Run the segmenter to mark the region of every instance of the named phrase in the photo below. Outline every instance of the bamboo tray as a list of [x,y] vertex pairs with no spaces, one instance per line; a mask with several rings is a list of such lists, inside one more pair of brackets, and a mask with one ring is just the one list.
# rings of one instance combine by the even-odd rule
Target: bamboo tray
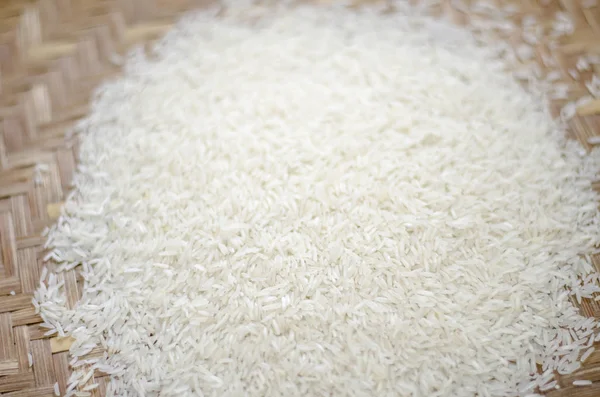
[[[119,68],[111,60],[114,53],[123,53],[132,45],[150,41],[167,32],[181,12],[209,3],[195,0],[0,0],[0,346],[0,395],[5,396],[54,396],[55,382],[63,396],[70,375],[69,338],[45,337],[40,318],[31,303],[32,295],[38,284],[44,253],[41,232],[57,218],[77,163],[78,146],[77,139],[66,134],[70,125],[87,113],[90,95],[100,82],[119,73]],[[552,50],[542,43],[535,49],[541,65],[541,54],[550,52],[557,60],[563,74],[557,84],[568,84],[570,100],[588,94],[584,81],[589,81],[594,73],[600,77],[600,65],[595,65],[577,81],[568,74],[582,54],[600,55],[600,5],[585,9],[578,0],[511,0],[521,10],[519,15],[534,14],[545,24],[558,10],[569,14],[575,23],[575,32]],[[553,397],[585,397],[600,396],[600,350],[599,346],[578,373],[559,378],[560,389],[546,393]],[[589,149],[588,138],[600,134],[600,98],[580,108],[570,123],[570,134]],[[69,304],[74,305],[80,295],[81,284],[77,272],[71,271],[63,276]],[[438,11],[449,14],[457,23],[466,23],[471,16],[454,10],[448,0]],[[99,384],[91,396],[104,397],[108,376],[96,372],[90,382]],[[586,315],[600,318],[600,302],[586,301],[580,307]],[[594,382],[591,387],[572,387],[574,379],[588,379]],[[553,102],[553,111],[556,115],[567,100]],[[594,258],[595,267],[600,271],[600,258]],[[510,0],[496,0],[504,5]],[[98,349],[89,355],[101,354]]]

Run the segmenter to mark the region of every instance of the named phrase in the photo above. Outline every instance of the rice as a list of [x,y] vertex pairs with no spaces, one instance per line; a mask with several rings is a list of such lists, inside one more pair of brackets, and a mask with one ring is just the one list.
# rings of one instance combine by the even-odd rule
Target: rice
[[588,140],[587,140],[589,144],[596,145],[600,144],[600,136],[595,136],[588,138]]
[[[81,140],[81,161],[71,194],[56,225],[48,231],[49,260],[56,262],[34,297],[50,333],[73,335],[73,368],[66,395],[91,395],[94,369],[111,375],[108,395],[184,396],[189,395],[308,395],[507,396],[558,387],[552,373],[573,373],[590,354],[598,323],[581,315],[570,300],[591,297],[599,291],[588,254],[599,246],[600,217],[591,185],[600,166],[600,150],[585,154],[579,145],[564,138],[564,124],[552,119],[542,99],[547,92],[531,78],[537,72],[526,70],[530,93],[519,85],[502,59],[504,47],[484,47],[468,32],[427,16],[426,1],[419,10],[397,1],[395,14],[366,9],[296,7],[262,8],[235,1],[228,7],[189,14],[147,55],[139,49],[125,59],[125,76],[99,88],[90,115],[76,128]],[[83,297],[73,309],[67,306],[61,272],[78,267],[84,276]],[[552,28],[556,36],[569,34],[573,23],[559,13]],[[98,346],[108,353],[94,360],[85,356]],[[556,84],[551,96],[565,97],[568,87]],[[521,58],[530,58],[530,47],[521,47]]]
[[592,384],[593,383],[589,380],[577,380],[573,382],[574,387],[575,386],[588,386]]

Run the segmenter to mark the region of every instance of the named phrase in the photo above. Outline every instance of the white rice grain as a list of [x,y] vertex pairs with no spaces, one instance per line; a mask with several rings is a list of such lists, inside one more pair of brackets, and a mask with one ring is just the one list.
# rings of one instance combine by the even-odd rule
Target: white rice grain
[[592,381],[588,380],[577,380],[573,382],[574,387],[575,386],[588,386],[592,384]]

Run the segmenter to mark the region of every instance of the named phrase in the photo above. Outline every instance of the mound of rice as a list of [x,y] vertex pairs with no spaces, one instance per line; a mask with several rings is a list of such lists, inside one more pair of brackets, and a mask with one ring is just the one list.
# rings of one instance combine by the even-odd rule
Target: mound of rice
[[[71,394],[85,386],[95,368],[112,375],[108,395],[131,396],[523,396],[554,387],[553,372],[570,373],[580,367],[579,357],[594,344],[596,321],[581,316],[572,302],[600,290],[588,254],[598,250],[600,223],[596,194],[591,187],[600,165],[600,151],[586,155],[576,143],[565,139],[563,125],[552,120],[538,94],[526,92],[505,69],[495,47],[481,47],[470,34],[399,1],[393,14],[366,9],[300,7],[260,8],[238,2],[216,15],[214,9],[190,14],[147,55],[138,50],[127,59],[124,77],[100,87],[90,115],[77,127],[81,140],[81,163],[63,214],[48,236],[49,258],[56,263],[35,296],[50,333],[74,335]],[[85,280],[82,300],[73,308],[67,307],[60,272],[78,267]],[[104,356],[86,360],[85,354],[98,345],[107,351]]]

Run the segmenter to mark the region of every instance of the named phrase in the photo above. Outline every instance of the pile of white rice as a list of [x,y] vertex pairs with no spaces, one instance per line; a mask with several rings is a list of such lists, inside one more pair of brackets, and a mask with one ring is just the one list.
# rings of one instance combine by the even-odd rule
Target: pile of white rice
[[[579,356],[591,354],[597,323],[580,315],[570,299],[592,296],[599,288],[588,254],[598,251],[600,216],[591,184],[600,168],[600,151],[587,154],[574,142],[564,139],[563,126],[551,119],[540,97],[526,92],[504,69],[494,47],[479,47],[471,35],[398,1],[394,14],[365,9],[285,7],[268,11],[239,3],[216,15],[214,9],[189,15],[156,46],[150,60],[139,50],[127,60],[125,76],[100,88],[91,113],[78,129],[81,136],[81,162],[69,200],[57,225],[49,231],[50,258],[58,263],[35,296],[50,333],[75,336],[71,393],[86,395],[93,369],[112,374],[109,395],[130,396],[525,396],[555,387],[552,372],[570,373],[580,367]],[[85,279],[83,297],[75,308],[67,308],[60,273],[78,266]],[[106,350],[104,357],[85,361],[84,355],[98,345]]]

